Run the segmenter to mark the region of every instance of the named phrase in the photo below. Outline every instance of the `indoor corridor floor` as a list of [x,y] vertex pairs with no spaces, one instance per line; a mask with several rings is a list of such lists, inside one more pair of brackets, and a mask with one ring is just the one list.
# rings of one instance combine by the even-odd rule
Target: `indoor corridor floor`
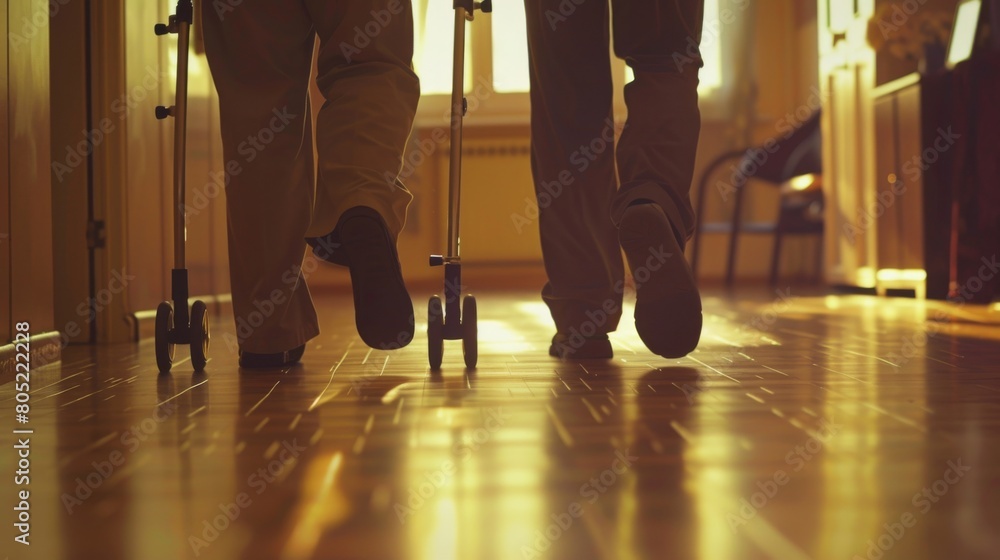
[[[204,374],[192,375],[187,349],[178,347],[172,375],[157,375],[152,342],[66,348],[61,363],[36,368],[31,375],[30,446],[30,547],[16,543],[14,473],[18,460],[13,379],[2,379],[0,395],[6,427],[0,433],[4,538],[0,559],[273,559],[474,560],[546,558],[571,559],[947,559],[1000,558],[1000,313],[996,309],[864,296],[811,295],[760,288],[749,293],[707,293],[702,345],[686,359],[669,360],[647,353],[632,326],[630,306],[612,339],[616,358],[607,362],[561,362],[546,355],[553,327],[536,292],[479,293],[479,368],[465,371],[460,343],[446,342],[444,367],[436,374],[427,368],[425,327],[409,347],[393,353],[368,349],[356,335],[349,296],[317,298],[324,332],[308,344],[302,365],[281,371],[240,373],[232,346],[232,316],[213,317],[211,358]],[[421,326],[426,318],[426,296],[414,297]]]

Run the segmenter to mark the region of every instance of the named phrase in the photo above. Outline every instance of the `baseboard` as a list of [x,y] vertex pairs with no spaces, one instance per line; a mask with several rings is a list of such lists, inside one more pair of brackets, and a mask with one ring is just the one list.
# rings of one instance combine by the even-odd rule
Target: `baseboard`
[[[136,342],[144,338],[154,337],[155,331],[155,323],[156,309],[137,311],[131,314],[128,319],[132,327],[131,341]],[[227,294],[209,295],[190,297],[188,301],[189,306],[199,300],[204,302],[207,306],[210,317],[218,316],[225,312],[232,313],[232,301],[231,294]]]
[[[61,361],[62,346],[61,335],[57,330],[39,333],[31,333],[29,342],[30,354],[30,367],[32,371],[40,367]],[[18,349],[16,343],[0,346],[0,384],[15,380]]]

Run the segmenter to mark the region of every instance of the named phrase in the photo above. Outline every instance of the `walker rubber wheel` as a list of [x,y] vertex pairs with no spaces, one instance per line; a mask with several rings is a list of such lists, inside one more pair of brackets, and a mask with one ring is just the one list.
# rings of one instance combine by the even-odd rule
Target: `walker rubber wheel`
[[155,321],[155,352],[157,365],[160,373],[168,373],[172,365],[174,353],[174,345],[170,341],[170,335],[173,328],[173,309],[169,302],[164,301],[158,304]]
[[200,300],[194,302],[191,311],[190,344],[190,351],[193,368],[197,372],[202,372],[207,362],[207,355],[210,341],[209,328],[209,321],[206,304]]
[[463,299],[462,322],[462,331],[463,353],[467,368],[474,369],[476,366],[478,358],[478,337],[477,314],[477,304],[474,296],[469,295]]
[[440,369],[443,356],[444,326],[444,316],[441,299],[437,296],[432,296],[429,301],[428,310],[428,350],[429,364],[432,370],[436,370]]

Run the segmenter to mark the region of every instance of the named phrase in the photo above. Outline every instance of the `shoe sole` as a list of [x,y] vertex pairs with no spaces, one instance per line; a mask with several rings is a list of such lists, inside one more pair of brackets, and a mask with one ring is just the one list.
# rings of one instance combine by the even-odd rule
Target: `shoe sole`
[[414,334],[414,313],[412,303],[403,280],[395,245],[382,224],[373,217],[358,216],[346,219],[339,227],[340,240],[349,260],[357,330],[363,341],[372,348],[388,350],[401,348],[409,344]]
[[702,329],[701,299],[690,267],[685,258],[668,219],[660,208],[651,204],[642,204],[626,208],[619,229],[619,242],[625,253],[636,284],[637,298],[635,312],[635,325],[641,340],[653,352],[666,358],[678,358],[687,355],[697,347]]

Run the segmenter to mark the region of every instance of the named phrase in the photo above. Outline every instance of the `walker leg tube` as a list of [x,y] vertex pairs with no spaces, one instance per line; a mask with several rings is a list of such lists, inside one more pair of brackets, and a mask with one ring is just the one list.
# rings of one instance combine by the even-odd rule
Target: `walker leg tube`
[[453,85],[451,101],[451,136],[449,182],[448,246],[448,257],[456,258],[460,256],[459,239],[460,200],[462,132],[462,126],[465,109],[464,86],[464,67],[466,11],[465,7],[455,7],[455,31]]
[[172,342],[176,344],[187,344],[189,336],[189,316],[188,299],[189,295],[188,286],[188,274],[186,269],[173,269],[171,274],[172,296],[174,307],[174,325],[173,332],[174,336]]
[[193,18],[193,8],[191,0],[179,0],[177,6],[178,50],[176,96],[174,110],[175,123],[174,140],[174,236],[175,268],[182,269],[186,268],[185,257],[186,226],[185,211],[186,124],[186,111],[188,88],[188,55],[191,23]]
[[462,285],[461,284],[461,265],[458,263],[446,263],[445,268],[445,323],[444,330],[445,338],[453,340],[461,338],[461,305],[460,307]]

